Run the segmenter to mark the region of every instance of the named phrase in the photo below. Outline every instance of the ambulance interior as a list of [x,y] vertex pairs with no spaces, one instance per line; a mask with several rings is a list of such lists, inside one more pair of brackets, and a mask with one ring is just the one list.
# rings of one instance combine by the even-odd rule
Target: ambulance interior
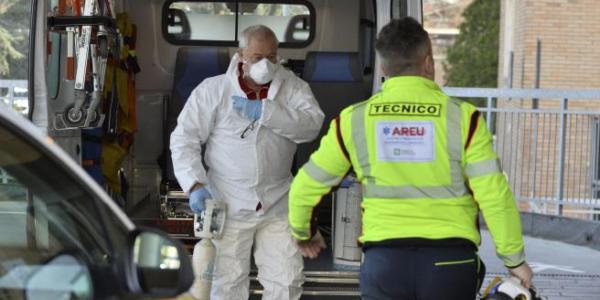
[[[257,1],[206,2],[148,1],[133,0],[127,2],[126,8],[132,21],[138,28],[136,51],[141,72],[135,76],[138,130],[135,135],[132,151],[133,173],[131,193],[127,206],[132,216],[154,217],[149,212],[159,212],[156,199],[177,198],[179,187],[173,174],[168,147],[169,134],[175,128],[177,116],[192,89],[205,78],[224,73],[228,66],[230,59],[237,49],[237,40],[244,28],[254,24],[268,25],[276,34],[280,42],[279,55],[283,64],[309,83],[315,96],[326,116],[320,136],[327,130],[330,121],[347,105],[367,99],[371,92],[374,60],[373,42],[375,33],[374,14],[374,1],[296,1],[272,3],[261,3]],[[298,146],[293,172],[303,164],[318,145],[318,140]],[[171,207],[169,218],[178,218],[180,213]],[[331,222],[330,213],[323,216],[325,222]]]
[[[224,73],[237,47],[241,32],[250,25],[262,24],[272,28],[279,40],[280,62],[309,84],[326,117],[318,139],[299,146],[294,159],[293,173],[307,161],[331,121],[346,106],[367,99],[383,80],[375,62],[374,42],[378,26],[376,21],[420,13],[420,1],[331,0],[243,1],[124,0],[120,1],[85,1],[99,4],[94,17],[78,19],[72,13],[72,7],[77,1],[50,0],[45,2],[49,23],[35,26],[48,26],[48,54],[45,59],[48,102],[48,133],[106,188],[134,221],[140,224],[160,227],[190,245],[194,243],[191,214],[187,206],[187,199],[174,178],[168,147],[170,134],[176,124],[176,119],[190,93],[203,79]],[[74,106],[81,71],[70,66],[69,59],[78,60],[77,46],[69,50],[74,35],[68,33],[76,25],[93,24],[91,43],[97,43],[99,58],[109,52],[104,77],[103,89],[116,92],[104,93],[94,116],[88,118],[85,113],[93,101],[87,99],[82,111],[87,122],[71,119]],[[360,225],[360,192],[339,189],[339,196],[356,198],[351,206],[338,208],[337,217],[331,201],[323,201],[319,217],[321,230],[331,245],[334,223],[344,227],[336,247],[355,260],[361,261],[356,239]],[[111,41],[111,26],[119,28],[120,39]],[[111,58],[119,60],[119,64],[111,63]],[[325,259],[331,261],[331,249]],[[352,222],[349,227],[343,222]]]

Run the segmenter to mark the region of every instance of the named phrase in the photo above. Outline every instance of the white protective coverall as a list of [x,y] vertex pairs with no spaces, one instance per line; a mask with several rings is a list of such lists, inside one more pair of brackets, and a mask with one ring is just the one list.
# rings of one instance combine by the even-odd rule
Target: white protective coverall
[[[226,74],[206,79],[193,90],[178,118],[178,124],[171,136],[171,148],[175,174],[183,190],[189,192],[196,182],[207,184],[213,198],[225,201],[228,206],[228,214],[222,239],[214,241],[217,250],[211,300],[226,300],[247,299],[249,292],[250,255],[253,244],[255,261],[259,270],[258,278],[264,289],[263,299],[282,300],[299,298],[301,293],[303,262],[298,250],[290,234],[287,219],[288,190],[292,179],[291,168],[297,143],[312,141],[318,135],[324,116],[307,83],[297,77],[292,72],[279,67],[269,88],[267,100],[262,100],[262,115],[254,129],[249,131],[241,138],[242,132],[252,123],[233,108],[232,96],[246,97],[238,82],[238,64],[240,60],[237,53],[232,59]],[[201,152],[203,144],[206,148],[205,161],[209,171],[206,171],[202,163]]]

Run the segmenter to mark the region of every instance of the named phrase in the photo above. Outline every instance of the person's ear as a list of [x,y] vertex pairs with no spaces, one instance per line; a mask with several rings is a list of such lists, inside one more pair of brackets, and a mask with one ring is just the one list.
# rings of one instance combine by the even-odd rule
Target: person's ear
[[425,77],[430,78],[428,79],[434,80],[435,78],[435,64],[434,62],[432,53],[431,52],[425,57],[424,66],[424,71]]
[[423,62],[423,75],[427,78],[431,80],[435,80],[435,65],[433,57],[433,52],[431,40],[429,40],[428,43],[428,50]]
[[242,48],[238,48],[237,51],[237,53],[241,60],[242,58],[242,61],[244,57],[243,56],[243,50]]

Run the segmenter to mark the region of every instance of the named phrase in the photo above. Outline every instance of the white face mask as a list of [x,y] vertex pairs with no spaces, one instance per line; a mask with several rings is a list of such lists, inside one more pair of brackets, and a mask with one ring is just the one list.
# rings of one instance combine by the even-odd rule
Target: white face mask
[[252,80],[258,84],[262,85],[267,83],[273,80],[275,74],[279,66],[278,64],[275,64],[264,57],[262,60],[249,66],[249,75]]

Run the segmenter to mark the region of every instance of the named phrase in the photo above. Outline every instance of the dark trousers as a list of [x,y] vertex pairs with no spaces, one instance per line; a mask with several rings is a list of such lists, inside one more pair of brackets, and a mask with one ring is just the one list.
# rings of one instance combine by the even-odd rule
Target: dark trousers
[[485,267],[473,247],[394,247],[374,246],[366,249],[360,275],[360,286],[362,299],[367,300],[468,300],[475,299],[485,275]]

